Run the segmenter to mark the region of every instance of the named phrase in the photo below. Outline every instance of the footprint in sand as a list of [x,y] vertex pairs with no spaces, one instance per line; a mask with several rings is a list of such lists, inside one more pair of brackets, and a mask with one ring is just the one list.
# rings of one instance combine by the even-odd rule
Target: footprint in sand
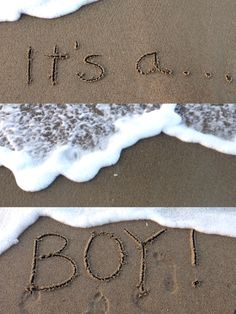
[[[177,278],[177,273],[176,266],[171,259],[167,258],[165,251],[159,250],[152,254],[154,260],[153,271],[155,273],[156,277],[151,276],[147,277],[147,281],[145,285],[148,289],[148,293],[140,297],[140,294],[135,290],[133,298],[134,303],[142,312],[140,313],[154,313],[153,307],[150,310],[150,303],[152,300],[157,298],[164,294],[164,295],[168,294],[170,298],[178,289]],[[159,283],[160,286],[155,285],[155,288],[153,285],[154,281]],[[155,313],[159,313],[157,312],[161,309],[155,309]],[[152,280],[152,283],[149,281]]]
[[175,292],[177,287],[176,280],[176,273],[175,266],[173,266],[173,268],[170,267],[170,271],[165,273],[165,275],[163,281],[163,285],[166,291],[171,293]]
[[86,314],[107,314],[108,312],[109,304],[107,299],[102,293],[98,292],[94,295],[93,301],[90,303],[89,308],[85,313]]
[[153,256],[155,258],[157,265],[159,261],[160,262],[164,260],[165,256],[166,256],[164,252],[160,250],[159,252],[155,252],[154,251]]
[[40,292],[35,292],[32,294],[31,294],[27,292],[23,294],[21,300],[19,304],[19,309],[21,314],[29,314],[34,312],[35,301],[36,302],[40,302],[41,298],[41,296]]
[[162,285],[166,292],[172,293],[176,291],[177,287],[176,268],[175,264],[169,263],[165,260],[166,256],[166,254],[162,251],[160,250],[159,252],[155,252],[154,251],[153,256],[156,261],[156,264],[161,267],[164,271],[164,276],[162,284]]

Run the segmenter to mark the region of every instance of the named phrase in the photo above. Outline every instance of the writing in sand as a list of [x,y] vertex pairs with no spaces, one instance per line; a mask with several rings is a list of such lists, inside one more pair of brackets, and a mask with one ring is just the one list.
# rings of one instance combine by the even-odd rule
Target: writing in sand
[[[169,76],[175,75],[175,70],[170,68],[163,65],[160,58],[160,54],[157,50],[152,52],[148,52],[144,54],[136,61],[134,70],[141,76],[145,76],[156,73],[163,74]],[[84,59],[84,62],[88,68],[89,74],[78,70],[75,75],[78,79],[85,82],[92,83],[97,82],[101,80],[106,76],[107,72],[106,68],[96,60],[103,58],[103,56],[96,53],[87,55]],[[61,53],[58,46],[56,45],[51,53],[44,55],[51,60],[51,72],[49,76],[49,79],[52,85],[54,86],[58,84],[59,69],[59,63],[66,60],[70,58],[69,52]],[[33,69],[33,65],[35,56],[33,47],[29,47],[27,51],[27,84],[31,85],[36,78],[38,73],[34,73]],[[227,83],[232,83],[233,79],[232,73],[226,72],[221,75]],[[206,70],[202,75],[202,78],[209,80],[214,79],[214,73]],[[191,72],[191,69],[182,69],[181,74],[182,72],[183,77],[187,78],[195,74]],[[78,50],[80,46],[76,40],[74,47],[74,49]]]
[[[33,258],[29,283],[26,289],[26,293],[32,293],[38,291],[46,291],[48,292],[65,287],[72,283],[78,276],[78,268],[77,264],[73,258],[63,252],[68,245],[68,239],[63,235],[55,233],[46,233],[37,237],[34,242],[33,253]],[[98,233],[91,233],[84,250],[83,263],[88,275],[97,281],[108,282],[115,279],[119,276],[126,264],[126,260],[129,255],[125,248],[124,241],[118,236],[113,233],[103,231]],[[167,229],[162,229],[152,234],[145,239],[140,239],[140,237],[127,229],[122,230],[126,236],[130,238],[139,257],[139,261],[135,261],[135,263],[140,263],[139,272],[137,275],[137,295],[140,299],[145,296],[150,292],[147,286],[147,280],[146,276],[147,270],[147,262],[148,250],[151,249],[152,244],[169,232]],[[101,272],[97,271],[94,266],[94,261],[95,257],[93,254],[94,247],[97,245],[96,240],[102,236],[103,241],[113,242],[119,257],[113,266],[114,270],[109,273],[101,275]],[[39,264],[43,263],[47,260],[57,257],[57,263],[60,259],[60,269],[64,266],[66,270],[67,278],[65,281],[41,285],[36,284],[38,277],[40,277]],[[196,244],[196,233],[194,230],[190,230],[190,243],[189,247],[190,255],[190,262],[193,267],[198,266],[198,260]],[[43,246],[45,241],[49,240],[53,240],[53,246],[47,254],[42,254],[41,246]],[[195,277],[191,283],[193,288],[199,287],[202,283]]]

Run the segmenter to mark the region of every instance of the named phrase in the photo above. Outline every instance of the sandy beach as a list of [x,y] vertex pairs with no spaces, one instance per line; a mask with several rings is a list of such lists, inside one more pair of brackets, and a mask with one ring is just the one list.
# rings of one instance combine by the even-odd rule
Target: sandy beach
[[[28,102],[52,102],[65,103],[82,102],[86,103],[95,102],[115,103],[136,102],[209,102],[214,103],[235,102],[236,66],[235,40],[235,29],[236,5],[233,0],[227,1],[227,6],[219,0],[201,0],[197,2],[191,0],[165,1],[151,0],[147,3],[139,0],[101,0],[70,14],[57,19],[47,20],[24,15],[14,23],[4,22],[0,24],[1,39],[0,78],[1,102],[23,103]],[[56,57],[58,65],[52,69]]]
[[[148,0],[100,0],[73,13],[51,20],[24,15],[16,22],[0,22],[0,106],[11,103],[21,104],[27,108],[27,103],[87,104],[92,103],[128,104],[155,103],[236,103],[236,46],[235,41],[236,1],[230,0],[226,3],[219,0]],[[19,238],[19,242],[0,256],[0,314],[67,314],[155,314],[159,313],[188,314],[196,313],[236,314],[236,271],[236,238],[202,233],[187,229],[171,229],[150,221],[134,221],[114,223],[92,228],[74,228],[44,217],[27,229]],[[92,180],[82,183],[72,181],[61,175],[48,187],[38,192],[26,192],[17,186],[13,173],[5,167],[0,167],[0,207],[19,207],[22,214],[26,207],[205,207],[234,207],[236,202],[236,156],[221,153],[198,144],[188,143],[161,133],[160,135],[141,140],[136,144],[123,150],[119,161],[113,166],[102,168]],[[200,120],[201,111],[196,112],[192,112],[184,121],[187,126],[194,120],[199,132],[216,135],[230,146],[234,141],[236,112],[232,118],[227,110],[211,112],[209,108],[206,119]],[[0,132],[2,151],[7,147],[18,152],[27,142],[21,117],[17,127],[22,131],[18,139],[14,136],[14,119],[6,121]],[[59,144],[60,122],[47,131],[52,144]],[[108,135],[97,123],[92,123],[94,130]],[[37,141],[43,133],[40,128],[35,131],[36,144],[41,148]],[[84,138],[96,146],[96,141],[85,132]],[[76,124],[62,129],[70,134],[69,127],[73,129]],[[177,108],[184,118],[185,109]],[[28,162],[22,159],[22,170]],[[52,130],[59,133],[54,138]]]
[[196,144],[185,143],[165,135],[142,140],[132,147],[124,150],[118,163],[114,166],[102,169],[93,180],[83,183],[75,183],[61,176],[49,187],[43,191],[31,193],[22,191],[16,184],[14,177],[8,169],[1,167],[0,172],[0,207],[15,206],[60,206],[96,206],[120,206],[124,207],[141,206],[187,206],[191,207],[200,206],[235,206],[235,184],[236,176],[234,170],[236,161],[234,156],[219,153]]
[[[0,285],[1,291],[1,309],[2,313],[130,313],[175,313],[179,314],[196,313],[234,313],[236,308],[235,297],[235,287],[236,273],[235,262],[235,238],[203,234],[189,230],[185,230],[165,228],[150,221],[130,222],[121,223],[86,229],[74,228],[64,225],[47,218],[43,218],[23,233],[18,244],[7,251],[0,257],[1,275]],[[143,242],[147,253],[142,260],[141,249],[142,245],[133,238]],[[54,254],[61,249],[57,256],[45,258],[49,254]],[[35,276],[32,278],[32,266],[35,270]],[[63,282],[69,280],[68,284],[63,287]],[[142,272],[142,264],[146,265]]]

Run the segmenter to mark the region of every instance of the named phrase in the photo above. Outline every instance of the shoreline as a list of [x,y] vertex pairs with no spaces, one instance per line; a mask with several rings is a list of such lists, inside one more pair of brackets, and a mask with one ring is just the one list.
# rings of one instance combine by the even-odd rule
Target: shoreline
[[235,168],[236,161],[235,157],[216,152],[196,144],[185,143],[171,137],[162,134],[157,137],[145,139],[130,148],[124,150],[119,161],[116,165],[102,169],[93,180],[83,183],[73,183],[60,175],[48,189],[38,192],[25,192],[18,188],[12,173],[7,169],[1,166],[0,173],[0,207],[26,207],[30,206],[65,207],[104,207],[108,206],[123,207],[149,206],[154,207],[203,207],[235,207],[236,191],[234,183],[236,179],[236,174],[231,170]]
[[137,221],[148,220],[154,223],[162,225],[164,229],[171,228],[182,229],[191,229],[197,232],[210,235],[218,235],[236,238],[235,223],[236,225],[236,208],[223,207],[180,207],[129,207],[65,207],[67,208],[43,207],[12,207],[10,208],[0,208],[0,255],[17,243],[19,238],[24,231],[32,225],[36,223],[42,217],[47,217],[66,225],[77,228],[97,228],[108,224],[125,223],[132,221]]

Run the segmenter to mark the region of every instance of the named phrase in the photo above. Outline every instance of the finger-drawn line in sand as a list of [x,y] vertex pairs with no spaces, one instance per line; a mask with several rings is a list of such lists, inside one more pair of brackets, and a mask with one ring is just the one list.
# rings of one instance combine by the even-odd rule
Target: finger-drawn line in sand
[[196,246],[195,235],[195,231],[196,230],[192,229],[190,231],[190,239],[191,255],[191,262],[192,266],[197,266],[197,257]]
[[108,313],[109,309],[109,305],[108,300],[102,293],[98,291],[94,296],[93,300],[89,306],[89,309],[84,313],[87,314],[104,314]]
[[[161,65],[159,56],[157,52],[150,52],[152,53],[147,53],[143,55],[137,60],[136,65],[136,70],[142,75],[148,75],[152,73],[161,72],[159,73],[167,75],[171,75],[173,74],[173,70],[166,68],[162,68]],[[146,71],[143,70],[141,66],[141,64],[146,58],[150,58],[148,57],[154,57],[153,60],[152,68]]]
[[191,75],[191,72],[188,70],[184,71],[183,70],[183,75],[186,76],[186,77]]
[[[156,51],[152,52],[146,53],[141,56],[135,63],[135,68],[139,74],[146,76],[150,74],[159,72],[159,73],[167,75],[172,75],[176,74],[173,69],[162,67],[160,59],[160,53]],[[87,77],[86,73],[78,71],[75,75],[79,77],[79,79],[85,82],[97,82],[104,78],[106,73],[105,67],[93,60],[93,59],[101,56],[97,54],[93,54],[86,56],[83,60],[83,62],[88,65],[93,66],[95,71],[99,71],[98,74],[90,77]],[[55,45],[52,54],[47,55],[45,56],[53,60],[52,61],[51,74],[49,75],[52,85],[58,84],[58,65],[60,60],[64,60],[70,58],[69,53],[61,54],[57,45]],[[27,83],[28,85],[32,84],[33,80],[32,73],[34,49],[30,46],[27,51]],[[224,72],[224,80],[230,85],[233,81],[233,75],[229,72]],[[203,76],[207,79],[214,79],[214,72],[206,71],[201,73],[201,77]],[[187,69],[181,72],[182,75],[187,78],[192,76],[191,69]],[[75,40],[73,45],[74,50],[79,50],[81,47],[79,40]],[[144,68],[147,67],[147,69]]]
[[80,45],[78,41],[75,41],[74,45],[74,49],[77,50],[80,48]]
[[[193,229],[191,229],[190,232],[190,240],[191,258],[191,263],[193,267],[199,266],[198,265],[198,259],[196,245],[196,231]],[[192,286],[195,288],[200,286],[201,282],[199,280],[196,279],[192,282]]]
[[226,73],[225,75],[225,79],[228,83],[232,83],[233,79],[231,74],[230,73]]
[[[35,242],[34,240],[33,260],[30,278],[29,285],[26,290],[26,291],[31,293],[35,291],[50,291],[67,286],[77,275],[77,267],[75,262],[69,257],[61,254],[63,250],[67,247],[68,243],[68,242],[67,238],[59,234],[53,233],[46,233],[36,238]],[[58,257],[64,259],[70,263],[71,264],[72,272],[68,279],[63,282],[54,284],[50,286],[38,286],[35,284],[37,269],[37,265],[39,261],[42,261],[49,258],[53,258],[54,257]],[[47,237],[57,237],[63,240],[64,244],[61,247],[61,248],[55,251],[48,254],[43,255],[39,255],[38,251],[39,251],[40,242],[41,242]]]
[[198,280],[194,280],[192,283],[192,286],[195,288],[200,287],[201,283],[202,282]]
[[27,83],[29,86],[32,82],[32,73],[33,57],[33,48],[30,46],[27,51]]
[[52,59],[52,63],[51,74],[49,77],[49,78],[51,81],[52,85],[56,85],[58,83],[57,78],[58,80],[58,64],[60,60],[65,60],[69,58],[69,54],[68,53],[64,54],[60,54],[59,51],[59,49],[57,45],[55,45],[53,51],[53,53],[49,55],[46,56],[51,59]]
[[87,55],[89,56],[85,57],[84,62],[85,63],[92,65],[98,68],[100,72],[101,73],[97,76],[94,76],[90,78],[85,78],[86,73],[77,72],[77,76],[83,81],[88,82],[96,82],[102,79],[105,75],[105,71],[104,67],[97,63],[93,61],[90,60],[97,57],[100,57],[100,55],[92,54],[94,55]]
[[213,73],[209,72],[205,72],[205,76],[208,80],[209,79],[213,78]]
[[[101,232],[99,233],[93,232],[86,246],[84,254],[84,259],[85,267],[89,274],[94,278],[101,281],[109,281],[117,277],[119,274],[125,262],[126,253],[123,244],[122,240],[117,237],[112,233],[106,232]],[[107,276],[103,277],[96,273],[94,271],[91,267],[91,265],[89,259],[89,252],[91,248],[91,246],[94,240],[100,236],[106,236],[110,239],[114,241],[117,245],[120,255],[120,260],[116,270],[111,274]]]
[[125,229],[124,230],[131,238],[135,240],[135,241],[141,249],[141,263],[139,281],[137,287],[139,291],[139,293],[138,297],[142,297],[148,294],[149,291],[145,288],[146,276],[146,268],[147,260],[146,262],[147,252],[147,245],[154,241],[155,240],[162,234],[167,231],[167,229],[163,229],[147,239],[143,241],[140,240],[136,235],[132,234],[129,230]]

